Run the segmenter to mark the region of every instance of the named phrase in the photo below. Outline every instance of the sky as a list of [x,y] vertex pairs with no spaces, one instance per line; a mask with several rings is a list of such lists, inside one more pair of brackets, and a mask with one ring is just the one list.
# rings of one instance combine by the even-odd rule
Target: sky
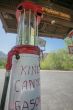
[[[0,51],[4,52],[6,55],[8,52],[12,47],[16,45],[16,38],[17,34],[7,33],[6,33],[4,29],[1,21],[0,22]],[[47,38],[43,38],[46,40],[45,52],[57,51],[57,50],[65,47],[64,40],[60,39],[52,38],[45,37]]]

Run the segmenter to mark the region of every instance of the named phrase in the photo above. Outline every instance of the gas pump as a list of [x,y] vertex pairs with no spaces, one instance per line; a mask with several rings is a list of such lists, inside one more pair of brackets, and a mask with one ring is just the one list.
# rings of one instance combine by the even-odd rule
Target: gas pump
[[71,30],[68,34],[66,38],[64,39],[67,46],[67,49],[69,54],[73,54],[73,30]]
[[39,63],[40,59],[39,54],[40,56],[40,50],[38,46],[38,26],[40,22],[42,15],[42,7],[31,2],[24,2],[17,6],[16,16],[18,24],[18,35],[16,41],[17,45],[14,47],[12,49],[8,54],[8,58],[6,68],[7,71],[10,71],[10,88],[9,97],[8,110],[41,110],[41,106],[40,89],[40,70]]

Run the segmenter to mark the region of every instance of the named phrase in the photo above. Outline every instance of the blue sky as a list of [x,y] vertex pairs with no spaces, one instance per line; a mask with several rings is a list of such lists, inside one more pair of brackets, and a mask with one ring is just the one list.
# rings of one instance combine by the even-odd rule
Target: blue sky
[[[0,51],[2,51],[7,54],[10,49],[14,46],[15,46],[16,42],[16,34],[6,33],[4,29],[3,30],[3,26],[0,20]],[[45,38],[46,42],[46,49],[45,47],[46,51],[45,49],[46,52],[55,51],[57,50],[65,47],[64,40],[60,39],[46,38],[48,37]]]

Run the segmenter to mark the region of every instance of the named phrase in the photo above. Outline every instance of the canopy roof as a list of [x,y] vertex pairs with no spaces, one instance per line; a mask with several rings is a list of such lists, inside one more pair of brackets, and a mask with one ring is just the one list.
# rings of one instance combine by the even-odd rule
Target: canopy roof
[[[39,36],[49,37],[54,38],[59,38],[64,39],[67,35],[69,32],[70,31],[73,29],[73,0],[31,0],[38,3],[44,7],[43,10],[44,10],[43,17],[43,18],[40,25],[39,26]],[[3,25],[4,28],[6,32],[15,33],[17,32],[17,23],[15,15],[15,13],[17,5],[23,1],[25,0],[0,0],[0,17],[2,21]]]

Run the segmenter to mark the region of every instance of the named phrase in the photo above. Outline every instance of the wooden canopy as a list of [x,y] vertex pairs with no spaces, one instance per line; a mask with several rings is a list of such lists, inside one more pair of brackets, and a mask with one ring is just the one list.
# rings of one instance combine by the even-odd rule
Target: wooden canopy
[[[73,29],[73,1],[71,0],[41,0],[42,1],[44,2],[37,2],[42,5],[43,9],[43,18],[39,26],[39,36],[49,37],[53,38],[57,38],[64,39],[67,35],[69,32],[70,31]],[[23,1],[24,0],[0,0],[0,17],[3,24],[3,26],[6,32],[15,33],[17,32],[17,23],[15,15],[16,8],[19,3]],[[39,0],[33,0],[34,2],[39,1]]]

